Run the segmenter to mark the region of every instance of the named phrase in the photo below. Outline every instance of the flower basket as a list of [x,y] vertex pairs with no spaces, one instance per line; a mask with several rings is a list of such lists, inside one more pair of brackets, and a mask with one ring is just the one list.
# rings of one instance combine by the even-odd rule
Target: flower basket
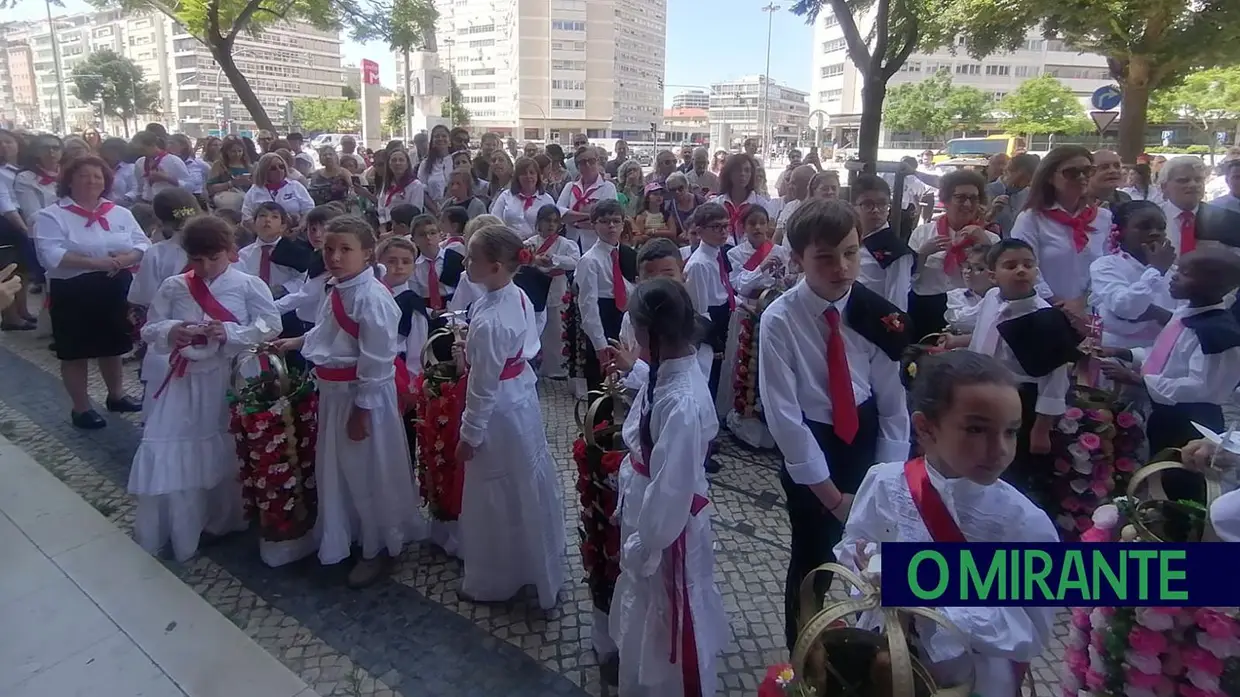
[[938,354],[948,350],[939,344],[947,335],[943,333],[934,333],[923,337],[918,343],[909,345],[901,355],[900,371],[901,381],[907,390],[911,390],[913,383],[917,376],[919,368],[917,363],[927,356]]
[[[792,653],[793,679],[783,694],[840,697],[970,697],[973,686],[973,676],[964,684],[948,687],[936,684],[927,666],[920,661],[910,643],[909,624],[914,617],[922,617],[942,627],[967,646],[969,642],[950,621],[936,611],[922,608],[884,608],[877,588],[846,567],[831,563],[818,567],[805,578],[801,587],[801,607],[802,627]],[[860,592],[860,596],[828,604],[820,609],[813,585],[815,576],[821,572],[833,573]],[[856,628],[862,613],[882,616],[883,632]]]
[[442,328],[431,334],[422,351],[423,372],[414,379],[414,403],[413,418],[409,426],[413,430],[418,452],[415,459],[421,498],[435,521],[455,521],[460,517],[464,477],[463,469],[455,458],[466,395],[464,373],[454,361],[439,361],[433,348],[436,343],[456,338],[456,333],[451,328]]
[[562,350],[569,377],[573,379],[585,379],[585,353],[582,348],[585,339],[581,327],[579,310],[576,301],[576,288],[570,284],[568,292],[563,296],[561,312],[562,328],[561,336],[563,346]]
[[[1065,656],[1065,666],[1061,685],[1063,697],[1159,697],[1166,694],[1181,697],[1226,697],[1240,694],[1240,608],[1159,607],[1155,608],[1073,608]],[[1162,473],[1183,468],[1175,451],[1165,451],[1133,477],[1128,489],[1129,495],[1094,510],[1091,528],[1082,535],[1082,542],[1194,542],[1211,539],[1206,508],[1198,501],[1167,501],[1160,482]],[[1206,476],[1207,500],[1217,495],[1220,489],[1213,476]],[[1148,498],[1140,499],[1134,495],[1144,492]]]
[[[624,389],[613,379],[608,379],[599,391],[590,392],[584,399],[578,401],[574,412],[581,433],[573,444],[573,456],[578,475],[576,485],[580,506],[579,538],[582,561],[594,606],[604,613],[609,612],[615,584],[620,572],[620,527],[616,519],[619,494],[618,477],[620,466],[627,452],[621,436],[625,408],[629,404]],[[602,407],[609,404],[612,408],[613,421],[599,421],[598,415]]]
[[759,326],[761,315],[781,293],[776,287],[764,291],[757,299],[756,303],[751,304],[747,301],[738,308],[740,312],[736,359],[733,377],[733,408],[741,418],[762,418],[762,408],[758,388],[758,370]]
[[[257,518],[262,539],[269,542],[282,542],[302,538],[313,529],[317,515],[317,495],[314,475],[318,398],[314,383],[308,374],[289,370],[280,355],[265,347],[258,347],[237,356],[232,363],[233,386],[229,393],[230,429],[234,436],[241,467],[242,495],[248,518]],[[261,369],[256,377],[243,379],[242,367],[256,358]]]

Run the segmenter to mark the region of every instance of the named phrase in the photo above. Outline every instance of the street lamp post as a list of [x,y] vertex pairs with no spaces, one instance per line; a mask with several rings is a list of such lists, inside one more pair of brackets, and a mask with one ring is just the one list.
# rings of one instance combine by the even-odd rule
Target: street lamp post
[[761,145],[764,155],[769,148],[768,137],[770,62],[773,22],[774,13],[782,9],[779,5],[772,3],[760,9],[768,14],[768,33],[766,51],[766,64],[762,82],[760,86],[762,103],[762,124]]
[[542,118],[544,132],[543,137],[545,142],[549,142],[549,123],[546,111],[538,104],[534,102],[526,100],[518,100],[518,104],[525,104],[538,109]]
[[57,83],[60,121],[62,134],[68,132],[65,84],[58,41],[52,13],[52,5],[51,0],[45,0],[48,22],[50,40]]

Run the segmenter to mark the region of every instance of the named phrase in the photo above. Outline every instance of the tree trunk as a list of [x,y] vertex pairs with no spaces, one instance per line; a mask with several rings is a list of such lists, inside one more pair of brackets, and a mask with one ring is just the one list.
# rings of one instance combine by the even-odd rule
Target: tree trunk
[[230,47],[213,45],[210,49],[216,61],[240,100],[249,112],[258,130],[267,130],[276,134],[276,128],[244,75],[239,69],[232,57]]
[[404,122],[403,137],[407,147],[412,142],[412,121],[413,115],[412,111],[411,78],[410,52],[407,46],[403,52],[403,91],[405,108],[404,111]]
[[1148,118],[1148,105],[1151,88],[1151,67],[1144,56],[1133,56],[1130,60],[1122,87],[1121,117],[1119,122],[1118,153],[1123,163],[1135,163],[1138,156],[1144,152],[1145,134]]
[[887,86],[881,77],[881,69],[878,74],[866,76],[862,94],[862,111],[858,139],[857,159],[866,163],[866,171],[871,173],[875,171],[881,130],[882,110]]

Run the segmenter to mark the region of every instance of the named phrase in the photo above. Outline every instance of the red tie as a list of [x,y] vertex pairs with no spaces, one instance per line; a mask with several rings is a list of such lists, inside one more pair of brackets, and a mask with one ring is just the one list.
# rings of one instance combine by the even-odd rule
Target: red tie
[[270,285],[271,279],[271,263],[272,245],[264,245],[260,247],[261,251],[259,274],[260,279],[266,284]]
[[612,270],[613,297],[618,310],[625,311],[627,307],[627,289],[620,265],[618,249],[611,250]]
[[834,432],[846,445],[852,443],[859,429],[859,422],[845,347],[840,328],[840,314],[834,306],[825,311],[825,316],[830,332],[827,342],[827,356],[828,388],[832,409]]
[[736,306],[735,292],[728,275],[726,265],[725,252],[721,249],[718,256],[718,265],[721,281],[728,294],[728,305],[731,310],[735,310]]
[[1181,255],[1194,251],[1197,241],[1196,236],[1196,217],[1194,212],[1186,211],[1182,211],[1180,215],[1178,216],[1181,224],[1181,231],[1180,246],[1178,253]]
[[443,309],[443,303],[439,285],[439,279],[436,271],[434,259],[430,259],[428,265],[428,294],[432,309],[439,310]]
[[523,202],[523,210],[527,210],[531,208],[537,197],[536,195],[531,195],[527,196],[524,194],[518,194],[519,198],[521,198]]

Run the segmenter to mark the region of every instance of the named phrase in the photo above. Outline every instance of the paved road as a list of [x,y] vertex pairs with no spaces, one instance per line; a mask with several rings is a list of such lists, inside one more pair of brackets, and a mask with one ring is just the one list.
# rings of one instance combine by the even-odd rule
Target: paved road
[[[459,599],[460,564],[429,545],[406,550],[390,579],[362,592],[345,589],[343,569],[324,569],[312,560],[275,570],[260,563],[254,535],[243,535],[204,549],[201,556],[187,564],[166,563],[173,572],[323,696],[362,697],[527,697],[599,695],[597,665],[590,649],[590,603],[574,542],[565,558],[571,581],[556,609],[543,613],[531,595],[506,604],[480,605]],[[744,451],[725,440],[719,458],[726,469],[711,479],[717,540],[717,575],[733,633],[722,662],[721,696],[752,697],[766,666],[788,659],[782,645],[782,588],[787,559],[788,533],[774,454]],[[0,333],[0,373],[5,379],[0,396],[0,431],[122,528],[131,528],[134,507],[125,490],[130,461],[140,436],[139,420],[111,415],[106,430],[86,433],[71,428],[67,418],[69,408],[47,342],[28,333]],[[547,382],[541,387],[544,415],[564,490],[570,541],[576,541],[575,474],[571,459],[572,399],[563,383]],[[1060,659],[1067,627],[1059,626],[1053,649],[1034,664],[1041,694],[1049,693]],[[126,376],[133,395],[141,390],[131,366]],[[96,376],[91,392],[100,404],[105,393]]]

